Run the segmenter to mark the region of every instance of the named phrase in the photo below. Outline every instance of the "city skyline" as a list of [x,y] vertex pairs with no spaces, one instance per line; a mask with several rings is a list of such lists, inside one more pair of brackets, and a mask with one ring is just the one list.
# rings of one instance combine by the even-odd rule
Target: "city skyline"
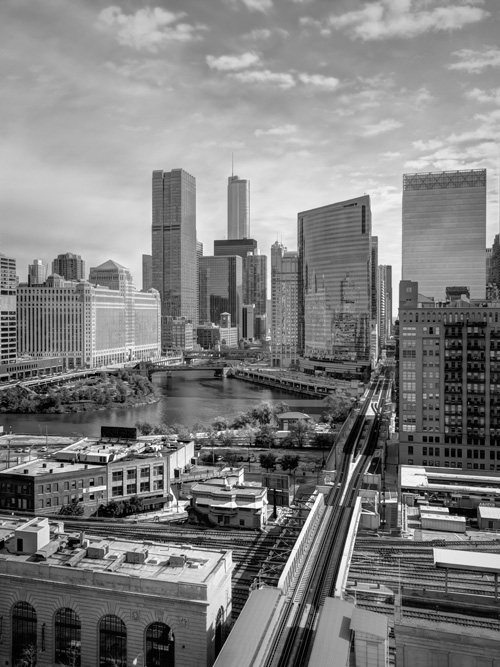
[[373,234],[379,237],[379,263],[394,266],[394,285],[400,277],[402,173],[488,168],[488,246],[498,230],[498,143],[500,132],[498,9],[495,2],[435,0],[422,4],[389,0],[361,4],[355,12],[347,0],[331,6],[319,0],[219,0],[210,4],[176,0],[138,7],[133,1],[114,6],[102,1],[72,5],[55,0],[36,5],[7,1],[3,6],[1,71],[4,84],[3,126],[8,129],[2,140],[2,251],[16,259],[22,281],[34,256],[48,263],[58,252],[78,252],[91,267],[111,256],[140,277],[142,253],[149,253],[151,171],[182,167],[197,179],[198,238],[208,249],[212,240],[226,237],[226,190],[233,152],[236,172],[252,183],[252,235],[265,255],[277,239],[291,250],[296,248],[296,212],[367,194],[372,198]]

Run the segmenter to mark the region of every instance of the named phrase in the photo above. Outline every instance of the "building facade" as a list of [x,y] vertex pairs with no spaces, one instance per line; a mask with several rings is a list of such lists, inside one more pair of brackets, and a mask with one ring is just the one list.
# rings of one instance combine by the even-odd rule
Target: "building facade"
[[32,264],[28,265],[28,285],[35,285],[44,283],[46,279],[47,275],[47,266],[39,259],[34,259]]
[[377,295],[378,305],[377,309],[378,317],[379,340],[381,349],[385,347],[390,339],[392,334],[392,310],[393,306],[392,291],[392,266],[388,265],[379,265],[378,270],[378,286]]
[[255,250],[253,254],[248,254],[243,261],[243,302],[246,304],[255,304],[255,316],[261,316],[266,314],[267,302],[267,257],[256,252]]
[[418,282],[420,292],[436,301],[444,301],[446,287],[454,285],[467,285],[472,299],[485,299],[486,279],[485,259],[486,237],[486,169],[464,171],[412,174],[403,174],[403,226],[402,249],[402,279]]
[[152,255],[144,254],[142,256],[142,290],[147,291],[153,287],[152,270]]
[[[132,292],[130,299],[120,291],[82,281],[66,281],[55,275],[49,277],[44,285],[30,287],[22,284],[18,289],[17,311],[18,325],[17,338],[19,353],[38,358],[51,356],[64,358],[66,368],[90,368],[138,359],[157,358],[160,353],[160,298],[156,289],[146,293]],[[127,324],[132,318],[134,337],[131,341]]]
[[200,321],[220,324],[222,313],[226,312],[230,313],[233,326],[239,327],[241,319],[241,308],[243,304],[243,297],[242,284],[243,280],[242,267],[242,259],[237,256],[210,257],[205,256],[200,258],[199,267]]
[[242,239],[250,237],[250,183],[248,180],[240,179],[237,175],[233,175],[228,178],[228,239]]
[[67,280],[83,280],[86,278],[85,271],[85,263],[80,256],[72,253],[59,254],[56,259],[53,260],[52,265],[52,273],[57,274]]
[[271,330],[272,364],[276,366],[287,366],[296,361],[298,354],[298,253],[294,251],[289,251],[280,243],[276,241],[271,248]]
[[298,324],[299,348],[304,357],[329,360],[338,374],[363,375],[370,366],[371,352],[370,348],[372,315],[371,224],[370,197],[365,196],[298,213],[299,293],[299,319]]
[[0,253],[0,364],[11,364],[16,361],[17,351],[17,337],[16,329],[17,315],[16,317],[17,290],[16,260]]
[[[196,181],[194,177],[182,169],[174,169],[169,172],[158,170],[153,172],[152,181],[152,285],[161,295],[162,317],[184,317],[196,326],[198,321],[197,276],[196,207]],[[166,349],[165,335],[161,346]],[[165,326],[161,330],[165,334]]]
[[214,256],[218,257],[235,255],[239,256],[243,259],[245,259],[249,253],[253,253],[257,252],[257,241],[249,238],[237,238],[239,239],[223,240],[214,240]]
[[461,298],[447,303],[424,302],[420,300],[418,283],[411,281],[400,281],[399,333],[399,429],[400,449],[399,460],[401,464],[461,468],[465,470],[489,470],[500,471],[500,301],[469,300]]
[[233,568],[230,551],[212,551],[205,549],[190,549],[187,556],[180,547],[111,538],[76,536],[67,533],[60,521],[51,526],[46,518],[35,518],[24,523],[12,522],[2,530],[0,569],[2,634],[0,660],[3,665],[35,664],[41,667],[56,665],[80,665],[86,667],[140,664],[147,667],[211,667],[223,643],[231,623],[231,577]]

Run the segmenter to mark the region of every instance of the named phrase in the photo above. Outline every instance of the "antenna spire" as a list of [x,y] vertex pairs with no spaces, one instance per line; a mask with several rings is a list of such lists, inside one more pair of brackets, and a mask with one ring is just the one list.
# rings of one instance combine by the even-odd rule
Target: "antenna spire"
[[234,177],[234,152],[232,152],[232,177]]

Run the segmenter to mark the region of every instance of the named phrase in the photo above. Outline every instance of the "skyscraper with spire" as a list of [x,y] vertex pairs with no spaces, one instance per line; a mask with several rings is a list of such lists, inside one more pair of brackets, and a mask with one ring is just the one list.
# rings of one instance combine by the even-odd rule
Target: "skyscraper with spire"
[[250,181],[241,179],[236,175],[232,174],[228,179],[228,240],[237,239],[250,238]]

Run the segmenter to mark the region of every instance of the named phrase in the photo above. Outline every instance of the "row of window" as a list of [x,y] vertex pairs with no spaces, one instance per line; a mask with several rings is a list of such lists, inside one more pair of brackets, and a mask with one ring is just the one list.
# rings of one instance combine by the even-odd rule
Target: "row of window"
[[[46,623],[42,624],[39,632],[36,609],[28,602],[17,602],[12,609],[12,665],[36,665],[38,650],[45,651],[47,642],[46,631]],[[55,613],[53,626],[54,648],[54,664],[80,666],[81,662],[81,622],[79,617],[71,608],[62,608]],[[98,639],[99,667],[125,667],[127,663],[127,629],[125,624],[117,615],[105,615],[98,621]],[[171,628],[164,623],[154,622],[147,627],[145,633],[144,658],[144,667],[175,667],[175,638]],[[219,611],[218,622],[222,627],[222,615]]]
[[[123,480],[124,476],[124,470],[119,470],[112,473],[112,481],[119,481]],[[164,472],[164,465],[153,466],[153,476],[163,476]],[[137,476],[137,468],[126,470],[127,479],[135,479]],[[140,470],[140,477],[144,478],[150,476],[150,467],[141,467]]]

